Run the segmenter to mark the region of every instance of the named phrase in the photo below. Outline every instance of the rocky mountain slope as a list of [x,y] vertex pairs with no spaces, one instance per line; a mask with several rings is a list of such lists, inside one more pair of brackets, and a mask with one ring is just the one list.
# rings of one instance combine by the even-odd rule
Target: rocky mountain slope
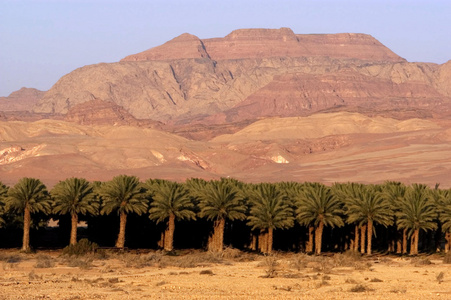
[[65,114],[75,105],[96,99],[113,102],[122,107],[137,119],[150,119],[173,124],[193,123],[215,124],[233,121],[254,120],[261,117],[279,115],[308,115],[315,112],[340,106],[352,107],[353,111],[371,111],[403,110],[407,108],[426,108],[429,115],[436,113],[446,114],[451,92],[448,82],[451,72],[451,63],[440,65],[420,63],[408,63],[370,36],[361,34],[296,35],[287,27],[275,30],[262,29],[237,30],[223,38],[206,39],[202,40],[190,34],[184,34],[162,45],[128,57],[117,63],[92,65],[78,69],[61,78],[45,95],[35,107],[34,112]]
[[36,103],[44,96],[45,92],[32,88],[26,88],[24,87],[19,90],[12,93],[6,97],[0,97],[0,112],[21,111],[31,111]]

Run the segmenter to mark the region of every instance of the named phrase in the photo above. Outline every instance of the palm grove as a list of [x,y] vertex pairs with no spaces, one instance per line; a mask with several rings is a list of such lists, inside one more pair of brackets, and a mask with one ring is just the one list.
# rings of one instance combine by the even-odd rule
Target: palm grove
[[[9,237],[18,235],[20,230],[22,238],[22,250],[29,251],[32,244],[32,235],[44,230],[49,219],[59,220],[60,227],[67,223],[67,236],[52,237],[73,245],[77,242],[77,225],[81,219],[88,223],[88,238],[93,239],[102,246],[112,246],[110,241],[104,241],[99,237],[114,236],[115,247],[122,248],[131,244],[137,247],[159,247],[172,252],[178,240],[192,241],[178,245],[201,247],[220,253],[226,245],[271,254],[275,245],[278,249],[319,254],[323,251],[340,251],[351,250],[369,254],[376,250],[380,252],[417,255],[420,251],[449,251],[451,246],[451,190],[419,184],[405,185],[399,182],[386,182],[382,184],[336,183],[329,187],[320,183],[309,183],[287,182],[250,184],[227,178],[208,181],[196,178],[180,183],[152,178],[142,183],[136,176],[119,175],[106,182],[89,182],[82,178],[69,178],[56,184],[50,191],[38,178],[21,178],[15,186],[8,187],[0,182],[0,247],[5,247],[5,240]],[[155,244],[141,242],[148,239],[155,240]]]

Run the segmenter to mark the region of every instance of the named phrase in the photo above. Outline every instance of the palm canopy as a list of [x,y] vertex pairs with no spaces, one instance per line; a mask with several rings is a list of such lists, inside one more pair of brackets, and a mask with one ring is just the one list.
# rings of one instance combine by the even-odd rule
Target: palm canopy
[[[393,223],[393,211],[391,210],[389,201],[385,198],[384,198],[380,187],[372,185],[364,185],[357,192],[357,197],[350,197],[345,200],[345,204],[348,223],[358,223],[360,226],[369,222],[374,222],[382,225],[386,227]],[[372,235],[372,232],[368,233]]]
[[27,208],[30,213],[42,212],[46,213],[50,212],[51,208],[51,200],[48,194],[48,192],[45,186],[39,179],[31,178],[22,178],[16,185],[8,190],[6,201],[7,208],[15,211],[22,212]]
[[51,194],[54,199],[54,205],[53,212],[59,214],[72,214],[70,215],[79,214],[87,215],[86,214],[96,215],[98,213],[99,205],[94,192],[93,187],[86,179],[80,178],[68,178],[67,180],[61,181],[51,190]]
[[430,198],[430,191],[426,185],[418,184],[414,184],[407,189],[405,197],[400,203],[400,209],[396,214],[398,218],[398,228],[407,228],[409,231],[409,235],[418,229],[426,230],[435,229],[437,225],[434,220],[437,214],[436,209]]
[[207,218],[209,220],[216,220],[227,219],[232,221],[235,220],[244,220],[246,217],[245,213],[247,208],[243,200],[243,195],[233,182],[227,179],[223,179],[219,180],[214,180],[204,183],[202,187],[198,190],[190,190],[198,199],[199,203],[198,205],[200,209],[199,216]]
[[149,211],[150,215],[149,214],[150,219],[161,222],[169,218],[171,214],[175,216],[176,219],[195,219],[194,205],[191,199],[189,192],[183,184],[164,180],[147,180],[145,184],[152,198]]
[[282,190],[278,188],[276,184],[262,183],[257,185],[252,189],[249,190],[249,196],[251,204],[250,214],[248,217],[248,225],[252,226],[252,230],[257,229],[284,229],[292,227],[294,223],[293,211],[285,194]]
[[101,214],[109,214],[116,210],[118,214],[125,213],[125,214],[134,213],[140,215],[147,212],[147,201],[145,198],[145,190],[139,180],[136,176],[119,175],[115,177],[110,181],[102,183],[98,190],[103,202],[103,206],[101,210]]
[[298,196],[296,215],[297,215],[297,219],[301,225],[311,225],[318,226],[321,222],[326,226],[334,227],[344,225],[341,215],[343,212],[341,208],[341,203],[339,200],[329,187],[319,183],[305,183],[305,184]]

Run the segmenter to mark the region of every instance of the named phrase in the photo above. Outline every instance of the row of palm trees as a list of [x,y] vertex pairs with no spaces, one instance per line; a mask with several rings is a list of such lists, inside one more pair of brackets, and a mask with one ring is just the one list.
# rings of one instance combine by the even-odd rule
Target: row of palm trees
[[77,243],[77,226],[80,216],[90,216],[117,214],[119,218],[119,231],[115,247],[124,248],[127,218],[131,214],[148,215],[150,219],[166,225],[159,244],[165,250],[172,251],[176,221],[203,219],[213,222],[213,229],[208,240],[208,250],[219,252],[224,248],[224,234],[227,222],[244,221],[251,229],[248,248],[266,253],[272,253],[274,230],[291,228],[297,223],[307,229],[308,238],[305,244],[306,252],[321,253],[324,228],[352,226],[353,230],[349,239],[345,241],[345,248],[371,255],[373,238],[376,234],[375,226],[384,227],[390,232],[387,251],[406,255],[410,238],[410,255],[418,254],[420,231],[435,231],[437,238],[436,244],[439,251],[444,235],[445,241],[445,252],[449,251],[451,244],[451,190],[441,189],[437,185],[433,188],[420,184],[405,185],[399,182],[386,182],[380,185],[352,183],[336,183],[330,187],[320,183],[306,183],[290,182],[250,184],[227,178],[208,181],[195,178],[182,183],[152,178],[142,183],[136,176],[119,175],[106,182],[89,182],[82,178],[69,178],[56,184],[50,192],[38,178],[22,178],[14,187],[8,187],[0,183],[0,227],[4,220],[1,216],[15,211],[23,216],[23,237],[22,250],[30,251],[30,234],[31,216],[36,213],[70,215],[71,219],[70,245]]

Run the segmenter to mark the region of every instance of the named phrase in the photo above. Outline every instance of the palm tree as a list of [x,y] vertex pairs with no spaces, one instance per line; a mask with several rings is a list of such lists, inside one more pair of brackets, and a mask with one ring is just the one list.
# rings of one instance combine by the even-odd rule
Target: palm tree
[[103,201],[103,206],[101,210],[101,214],[109,214],[116,210],[120,217],[120,226],[118,236],[116,243],[116,247],[120,248],[124,248],[125,242],[125,233],[127,218],[127,214],[134,213],[140,215],[147,212],[147,200],[145,197],[145,190],[140,183],[138,178],[134,176],[120,175],[115,177],[111,180],[102,184],[99,189],[99,193]]
[[164,180],[154,180],[148,179],[145,184],[150,193],[153,201],[150,203],[149,218],[157,221],[157,223],[167,220],[167,226],[163,238],[164,251],[173,251],[173,244],[175,225],[175,220],[186,220],[195,219],[194,205],[188,191],[183,184],[181,184]]
[[400,209],[400,204],[404,199],[407,188],[405,185],[400,182],[387,181],[382,187],[382,194],[385,199],[390,203],[391,209],[394,213],[393,221],[394,233],[394,237],[389,245],[389,251],[394,251],[394,244],[396,240],[396,254],[407,254],[407,229],[402,230],[402,242],[399,237],[401,235],[398,231],[397,224],[397,218],[396,214]]
[[446,239],[445,248],[445,253],[448,253],[451,249],[451,190],[444,190],[443,194],[442,203],[442,211],[440,217],[442,228],[445,232],[445,241]]
[[255,186],[253,189],[249,190],[249,196],[251,203],[250,215],[248,217],[248,225],[252,226],[252,230],[259,229],[267,233],[261,248],[263,253],[272,253],[273,235],[273,229],[284,229],[292,227],[294,223],[293,211],[288,202],[286,196],[283,191],[280,190],[276,184],[262,183]]
[[95,215],[98,213],[99,203],[96,198],[92,186],[86,179],[80,178],[68,178],[67,180],[61,181],[51,190],[51,194],[54,200],[54,205],[53,212],[61,215],[70,214],[71,218],[71,222],[70,245],[75,245],[77,242],[77,235],[78,215],[81,214],[85,215],[88,214]]
[[298,201],[298,207],[296,211],[297,220],[302,225],[309,226],[313,224],[315,227],[315,253],[320,255],[322,244],[322,235],[324,226],[329,226],[333,228],[336,226],[340,227],[344,225],[341,215],[343,212],[341,208],[341,204],[339,200],[331,190],[329,187],[319,183],[306,183],[299,196]]
[[371,256],[372,248],[372,240],[374,223],[377,223],[386,227],[392,224],[392,217],[393,213],[390,208],[390,204],[382,195],[380,186],[368,185],[366,186],[362,186],[358,193],[358,197],[350,197],[345,200],[347,219],[347,223],[358,223],[362,228],[365,223],[367,230],[367,254]]
[[22,178],[16,185],[8,190],[6,201],[7,208],[18,212],[23,213],[23,238],[22,251],[30,251],[30,238],[31,214],[40,212],[49,213],[51,209],[51,200],[45,186],[39,179],[29,178]]
[[221,180],[214,180],[207,182],[196,182],[190,186],[190,193],[198,198],[200,211],[198,216],[207,218],[210,221],[214,221],[214,230],[209,242],[209,250],[222,253],[223,249],[224,230],[226,220],[234,221],[235,220],[244,220],[246,217],[245,213],[247,208],[243,201],[243,197],[237,186],[238,182],[236,181],[222,178]]
[[436,208],[430,198],[430,193],[428,188],[426,185],[418,184],[414,184],[408,188],[404,198],[400,203],[400,209],[397,213],[398,223],[398,228],[403,229],[407,229],[409,237],[411,235],[411,245],[410,254],[414,255],[418,254],[419,231],[424,230],[425,231],[435,229],[438,225],[433,221],[436,217]]

